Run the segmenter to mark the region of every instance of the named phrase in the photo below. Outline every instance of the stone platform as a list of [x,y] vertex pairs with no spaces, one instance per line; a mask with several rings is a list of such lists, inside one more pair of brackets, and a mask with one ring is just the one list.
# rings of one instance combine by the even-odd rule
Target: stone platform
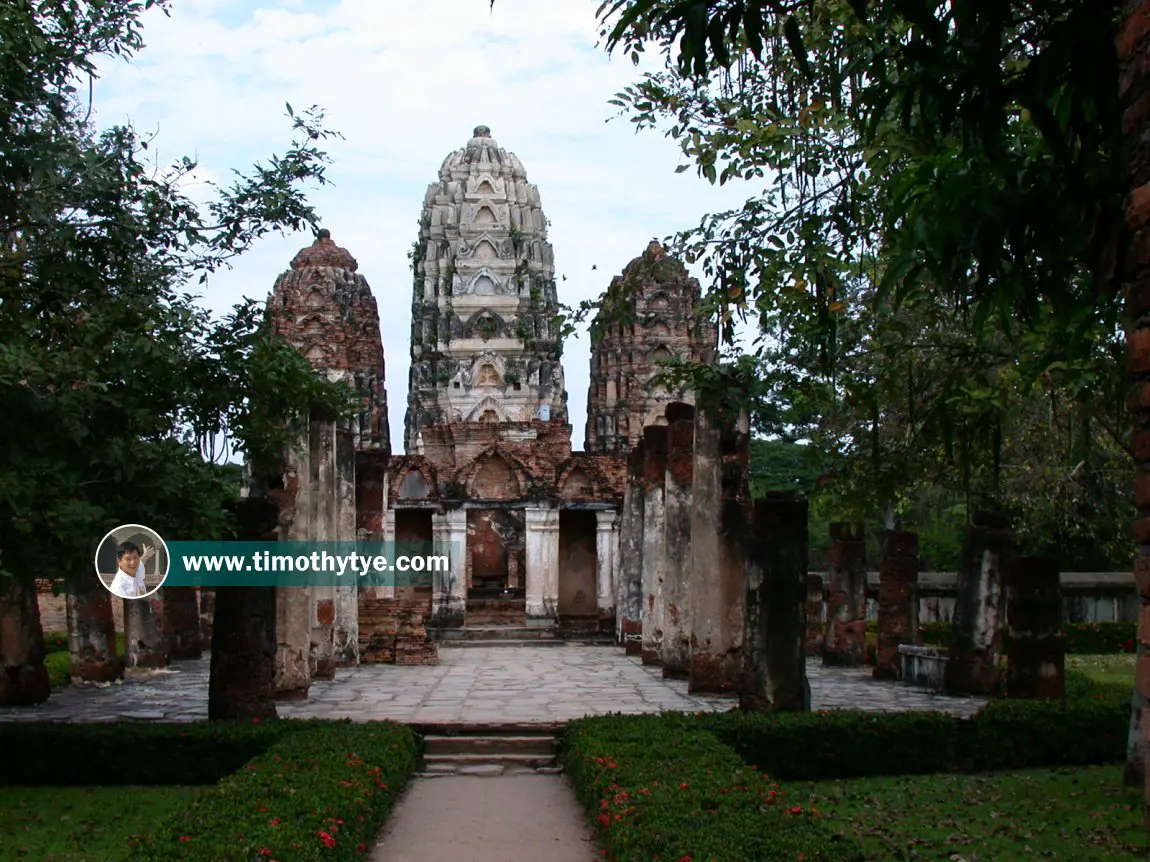
[[[308,700],[279,704],[281,718],[350,718],[357,721],[392,719],[400,722],[441,727],[480,725],[559,725],[570,719],[594,714],[725,710],[734,707],[733,698],[688,695],[686,681],[664,680],[659,669],[646,667],[616,647],[583,646],[445,649],[437,666],[362,666],[338,671],[335,680],[313,683]],[[206,718],[208,657],[178,663],[164,671],[131,675],[125,682],[97,688],[77,687],[58,690],[43,705],[0,708],[0,722],[25,721],[106,722],[120,720],[190,721]],[[876,711],[938,710],[966,716],[976,712],[985,701],[940,695],[898,684],[874,682],[868,669],[825,668],[813,659],[808,664],[814,710],[857,709]]]

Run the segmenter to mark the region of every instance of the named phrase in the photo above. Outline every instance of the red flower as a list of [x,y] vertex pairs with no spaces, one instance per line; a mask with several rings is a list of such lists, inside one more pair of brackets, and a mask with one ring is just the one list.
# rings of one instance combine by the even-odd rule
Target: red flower
[[278,826],[281,822],[280,818],[276,818],[269,821],[269,825],[276,826]]
[[604,813],[598,816],[598,821],[601,826],[605,827],[609,826],[611,819],[609,814]]
[[319,832],[317,835],[326,848],[331,849],[336,846],[336,840],[329,832]]
[[798,814],[802,813],[802,808],[797,806],[790,808],[789,813],[794,814]]
[[262,857],[269,856],[273,853],[269,848],[262,848],[258,851],[258,855]]
[[366,845],[364,842],[360,842],[357,846],[357,852],[362,853],[366,852]]
[[193,840],[190,836],[180,836],[178,839],[179,842],[189,842]]
[[689,785],[685,782],[684,782],[680,784],[680,788],[683,789],[687,789]]

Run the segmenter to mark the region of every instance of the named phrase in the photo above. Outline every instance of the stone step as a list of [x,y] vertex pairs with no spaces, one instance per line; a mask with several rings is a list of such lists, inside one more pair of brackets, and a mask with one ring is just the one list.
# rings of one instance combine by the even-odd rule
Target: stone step
[[439,768],[427,768],[423,771],[415,773],[417,777],[426,779],[451,776],[496,777],[506,775],[555,775],[563,773],[559,766],[549,766],[534,768],[496,764],[479,764],[481,765],[464,766],[457,769]]
[[502,774],[508,770],[516,769],[525,770],[552,769],[556,767],[555,755],[521,754],[454,754],[424,755],[422,772],[431,774],[486,775]]
[[551,640],[556,638],[556,631],[550,627],[499,625],[486,626],[482,625],[466,625],[461,628],[444,630],[441,640],[445,642],[460,640],[507,640],[534,641]]
[[514,735],[498,736],[476,735],[450,735],[446,736],[424,736],[425,754],[429,757],[443,755],[469,755],[478,756],[512,754],[553,757],[557,747],[557,737],[548,735]]
[[488,648],[488,647],[521,648],[526,646],[539,647],[563,647],[568,643],[555,637],[548,639],[524,639],[506,640],[502,639],[482,640],[455,639],[441,641],[439,645],[441,649]]

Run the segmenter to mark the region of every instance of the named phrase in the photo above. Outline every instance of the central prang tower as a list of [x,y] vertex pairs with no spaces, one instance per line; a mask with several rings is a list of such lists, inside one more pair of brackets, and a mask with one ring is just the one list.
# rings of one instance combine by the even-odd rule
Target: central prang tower
[[423,429],[460,423],[567,422],[561,338],[555,319],[558,312],[553,254],[537,187],[529,183],[521,160],[498,145],[486,126],[477,126],[467,146],[448,155],[440,168],[439,180],[428,187],[420,222],[420,232],[411,254],[414,277],[409,393],[405,427],[405,448],[409,454],[423,454]]

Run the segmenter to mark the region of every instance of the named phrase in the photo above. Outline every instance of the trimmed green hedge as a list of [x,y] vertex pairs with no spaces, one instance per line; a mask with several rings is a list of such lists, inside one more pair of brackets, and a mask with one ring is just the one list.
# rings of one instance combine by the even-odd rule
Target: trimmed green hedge
[[1080,674],[1067,673],[1067,705],[1060,702],[993,699],[971,719],[956,719],[946,714],[929,712],[887,713],[848,711],[761,714],[733,712],[689,717],[700,731],[711,732],[751,765],[782,780],[810,780],[977,770],[982,771],[1064,765],[1091,765],[1125,761],[1131,690],[1125,686],[1095,683]]
[[[1135,649],[1136,623],[1103,622],[1099,623],[1076,623],[1064,625],[1063,630],[1066,640],[1066,653],[1073,655],[1091,655],[1133,653]],[[927,623],[919,626],[919,642],[938,646],[949,646],[953,635],[951,623]],[[1004,638],[1004,649],[1008,641]]]
[[959,726],[951,715],[933,712],[884,713],[853,711],[760,714],[732,712],[699,717],[698,723],[756,768],[782,780],[812,780],[882,775],[917,774],[950,771],[959,759]]
[[315,723],[312,727],[284,735],[272,747],[200,797],[188,809],[161,823],[135,846],[130,859],[146,862],[248,862],[255,860],[306,862],[313,860],[359,860],[371,846],[417,763],[418,739],[408,727],[391,722],[356,724],[347,721]]
[[102,724],[0,724],[0,786],[67,786],[184,785],[213,784],[268,748],[290,732],[315,726],[315,722],[278,721],[262,724],[245,724],[237,722],[200,722],[185,724],[158,724],[147,722],[125,722]]
[[837,835],[815,815],[787,800],[786,791],[744,763],[729,747],[701,729],[695,716],[666,714],[660,715],[592,717],[570,722],[564,735],[562,756],[565,769],[597,829],[604,854],[615,862],[680,862],[685,859],[762,860],[804,859],[808,862],[854,862],[862,859],[860,847]]
[[997,699],[990,701],[970,722],[963,752],[970,765],[979,770],[1011,769],[1063,765],[1091,765],[1125,761],[1132,692],[1130,686],[1096,683],[1079,673],[1067,672],[1067,708],[1058,702]]

